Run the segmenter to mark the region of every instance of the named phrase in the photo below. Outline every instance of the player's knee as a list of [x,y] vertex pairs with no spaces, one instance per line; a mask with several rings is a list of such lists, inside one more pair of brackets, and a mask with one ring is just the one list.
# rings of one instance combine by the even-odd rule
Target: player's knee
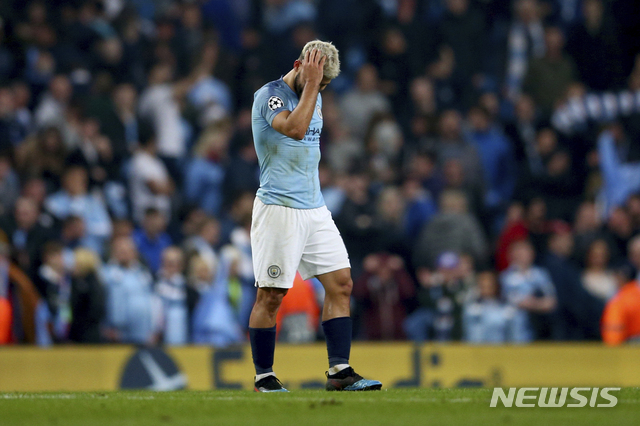
[[353,286],[353,282],[351,278],[352,277],[347,277],[347,278],[340,282],[339,286],[340,292],[343,296],[350,297],[352,292]]
[[263,306],[267,311],[276,313],[281,304],[284,296],[285,296],[288,290],[287,289],[267,288],[260,288],[257,295],[256,303]]
[[327,289],[327,292],[332,293],[333,296],[344,297],[350,297],[352,290],[353,286],[353,282],[351,278],[349,273],[345,273],[337,276],[333,284],[330,289]]

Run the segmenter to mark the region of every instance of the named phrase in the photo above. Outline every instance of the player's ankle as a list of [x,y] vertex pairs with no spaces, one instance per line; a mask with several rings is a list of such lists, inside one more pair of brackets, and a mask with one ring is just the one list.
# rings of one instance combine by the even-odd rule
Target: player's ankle
[[348,364],[338,364],[329,368],[328,373],[330,375],[334,375],[347,368],[351,366]]
[[257,382],[261,380],[266,377],[271,376],[275,376],[275,373],[272,371],[270,372],[260,374],[256,374],[255,379],[254,381]]

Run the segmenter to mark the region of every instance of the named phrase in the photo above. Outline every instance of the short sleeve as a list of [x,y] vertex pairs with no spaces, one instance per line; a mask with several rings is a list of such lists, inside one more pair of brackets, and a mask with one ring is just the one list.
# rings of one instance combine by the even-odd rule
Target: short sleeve
[[255,105],[263,118],[271,125],[276,115],[283,111],[291,111],[292,109],[285,91],[275,87],[264,87],[256,93],[254,101]]

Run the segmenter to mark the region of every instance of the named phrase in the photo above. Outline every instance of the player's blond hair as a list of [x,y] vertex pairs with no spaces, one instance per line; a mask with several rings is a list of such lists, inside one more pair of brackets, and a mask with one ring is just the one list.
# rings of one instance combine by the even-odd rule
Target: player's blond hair
[[304,58],[305,54],[312,49],[318,49],[326,58],[323,71],[324,78],[335,79],[340,73],[340,66],[339,53],[336,47],[332,43],[319,40],[315,40],[309,42],[304,46],[299,58],[301,62]]

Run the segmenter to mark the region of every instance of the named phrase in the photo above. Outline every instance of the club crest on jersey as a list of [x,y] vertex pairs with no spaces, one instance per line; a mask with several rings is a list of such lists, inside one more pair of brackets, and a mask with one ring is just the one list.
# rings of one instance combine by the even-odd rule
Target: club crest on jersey
[[274,111],[284,106],[284,102],[283,101],[280,97],[276,96],[271,96],[268,101],[268,106],[270,110]]
[[279,266],[275,265],[272,265],[268,267],[268,275],[272,278],[278,278],[281,274],[281,270]]
[[323,119],[322,111],[319,105],[317,105],[316,108],[317,115],[318,115],[320,119]]

